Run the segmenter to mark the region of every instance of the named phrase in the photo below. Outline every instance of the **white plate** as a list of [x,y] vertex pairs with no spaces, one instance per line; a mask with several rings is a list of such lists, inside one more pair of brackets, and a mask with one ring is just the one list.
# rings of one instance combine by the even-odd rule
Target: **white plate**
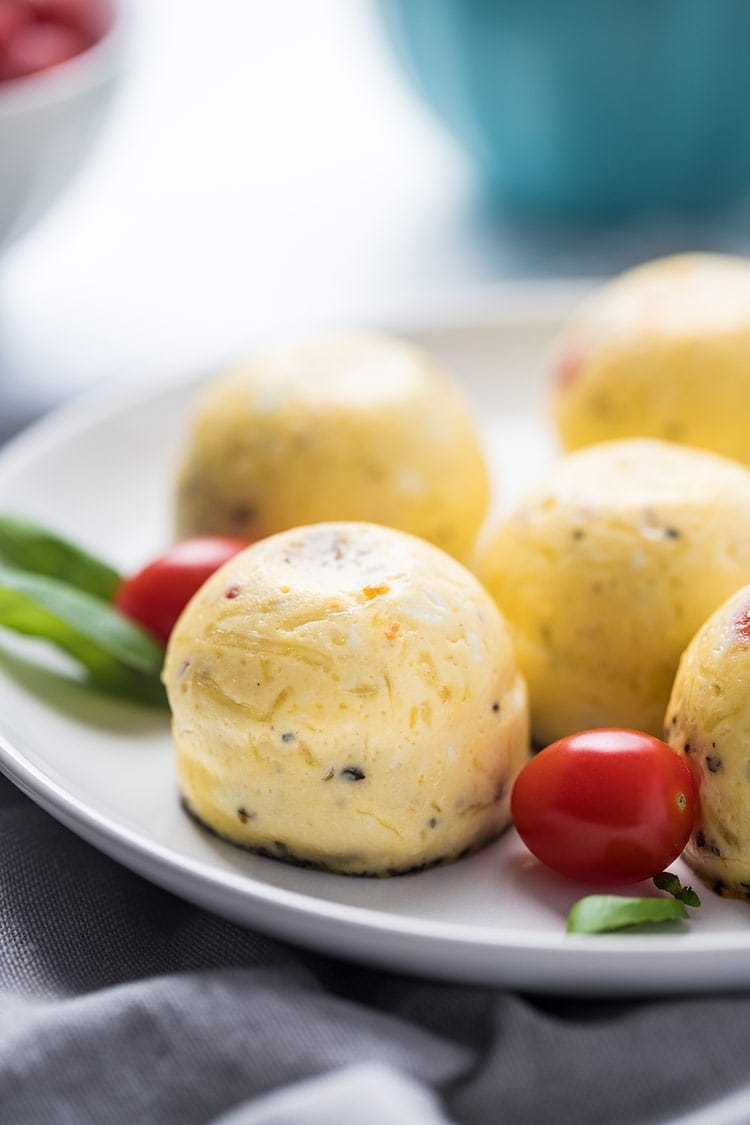
[[[203,831],[184,815],[177,801],[167,720],[141,709],[103,699],[82,685],[26,659],[29,650],[5,635],[0,650],[0,768],[39,804],[101,850],[171,891],[241,923],[332,954],[420,974],[525,989],[587,994],[747,987],[750,983],[750,913],[746,904],[724,901],[705,891],[703,906],[683,932],[588,937],[564,935],[565,916],[583,889],[540,868],[511,831],[480,854],[449,867],[389,880],[354,879],[297,869],[235,849]],[[56,526],[128,568],[138,564],[168,541],[171,472],[194,390],[182,384],[117,403],[80,405],[52,417],[15,443],[0,459],[0,509],[27,513]],[[554,444],[546,424],[544,375],[551,341],[559,326],[557,315],[499,307],[485,321],[412,329],[408,334],[429,346],[461,377],[475,401],[504,506],[555,457]]]

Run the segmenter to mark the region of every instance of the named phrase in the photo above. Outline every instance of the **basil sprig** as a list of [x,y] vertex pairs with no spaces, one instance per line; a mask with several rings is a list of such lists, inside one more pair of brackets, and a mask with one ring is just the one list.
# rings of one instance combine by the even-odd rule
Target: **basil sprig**
[[582,933],[591,934],[614,931],[644,925],[658,924],[689,918],[686,904],[692,907],[700,907],[700,899],[691,887],[684,887],[673,872],[660,872],[653,880],[657,888],[666,890],[675,897],[629,897],[614,895],[592,895],[579,900],[572,908],[567,919],[566,932],[571,933]]
[[652,877],[656,888],[666,891],[682,902],[689,906],[696,908],[701,905],[699,897],[691,886],[683,886],[678,877],[673,873],[666,870]]
[[72,586],[106,602],[111,602],[121,581],[121,576],[112,566],[55,533],[32,521],[16,515],[0,515],[0,563],[19,570],[58,578]]
[[[111,577],[115,571],[55,535],[2,538],[9,521],[0,516],[0,558],[7,558],[15,551],[15,557],[37,566],[36,572],[0,563],[0,627],[28,636],[44,639],[78,661],[98,687],[110,693],[148,703],[165,704],[165,694],[159,679],[164,653],[162,646],[147,632],[121,615],[99,592],[116,588]],[[72,564],[65,572],[65,580],[45,572],[65,567],[68,562]],[[47,554],[41,546],[46,542],[52,548]],[[3,549],[6,542],[12,545],[8,550]]]

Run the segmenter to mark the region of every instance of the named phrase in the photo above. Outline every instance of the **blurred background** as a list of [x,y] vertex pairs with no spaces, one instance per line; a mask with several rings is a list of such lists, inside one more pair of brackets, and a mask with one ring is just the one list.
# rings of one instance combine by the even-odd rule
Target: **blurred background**
[[[693,248],[741,253],[750,247],[750,117],[744,108],[742,51],[750,30],[750,6],[742,0],[582,0],[564,6],[553,0],[212,0],[129,0],[114,6],[118,37],[96,61],[102,73],[101,121],[81,148],[63,141],[76,173],[23,235],[8,232],[0,252],[0,438],[79,389],[204,369],[248,349],[257,338],[315,324],[379,321],[478,295],[503,302],[514,285],[540,286],[540,299],[662,254]],[[43,76],[0,81],[0,202],[39,123],[55,106],[53,83]],[[22,116],[32,101],[38,125]],[[51,129],[63,146],[62,118]]]

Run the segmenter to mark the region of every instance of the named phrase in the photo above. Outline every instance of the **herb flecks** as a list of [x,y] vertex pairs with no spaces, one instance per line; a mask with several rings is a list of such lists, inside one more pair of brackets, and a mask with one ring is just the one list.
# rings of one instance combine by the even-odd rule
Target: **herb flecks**
[[348,766],[340,771],[340,776],[354,782],[358,782],[365,779],[366,776],[364,771],[359,766]]

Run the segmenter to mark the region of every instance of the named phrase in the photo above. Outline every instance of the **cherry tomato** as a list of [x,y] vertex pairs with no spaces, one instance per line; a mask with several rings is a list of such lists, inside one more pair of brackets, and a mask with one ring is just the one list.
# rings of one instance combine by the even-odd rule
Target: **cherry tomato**
[[122,583],[115,597],[115,606],[126,616],[142,625],[165,643],[184,607],[211,574],[230,558],[249,545],[247,541],[220,537],[199,537],[181,541]]
[[517,778],[511,797],[511,812],[521,839],[538,859],[560,873],[583,882],[615,886],[647,879],[667,867],[682,851],[690,836],[695,816],[695,795],[691,773],[669,745],[647,734],[626,729],[597,729],[571,735],[550,745],[529,761]]

